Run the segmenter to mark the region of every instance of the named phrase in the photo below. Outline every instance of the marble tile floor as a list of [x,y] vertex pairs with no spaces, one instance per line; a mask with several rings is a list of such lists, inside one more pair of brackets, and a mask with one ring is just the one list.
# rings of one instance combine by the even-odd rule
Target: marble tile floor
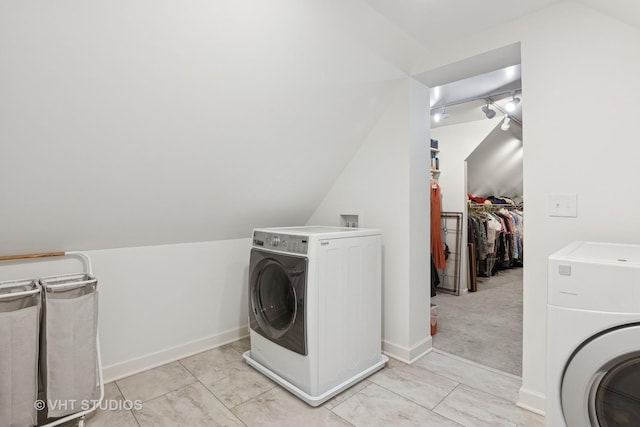
[[478,365],[472,362],[435,350],[410,365],[391,359],[385,368],[320,406],[312,408],[246,364],[241,354],[249,348],[249,339],[244,339],[234,343],[188,357],[105,385],[105,400],[113,409],[98,410],[85,424],[91,427],[204,426],[430,426],[503,426],[544,427],[544,417],[517,407],[515,403],[521,382],[518,377]]

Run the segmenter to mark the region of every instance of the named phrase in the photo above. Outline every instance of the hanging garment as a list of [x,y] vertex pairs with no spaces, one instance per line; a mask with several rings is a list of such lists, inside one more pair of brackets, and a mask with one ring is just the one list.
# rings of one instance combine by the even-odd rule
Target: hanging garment
[[431,256],[431,297],[437,296],[436,295],[436,287],[440,286],[440,281],[437,269],[436,268],[434,263],[433,256]]
[[430,189],[430,195],[431,209],[430,213],[431,223],[430,231],[431,235],[431,253],[433,257],[434,263],[437,269],[445,269],[446,263],[441,228],[441,204],[440,187],[436,180],[431,180]]
[[492,214],[486,213],[485,215],[487,227],[487,250],[490,255],[495,255],[496,251],[496,244],[497,234],[502,231],[502,227],[500,222]]

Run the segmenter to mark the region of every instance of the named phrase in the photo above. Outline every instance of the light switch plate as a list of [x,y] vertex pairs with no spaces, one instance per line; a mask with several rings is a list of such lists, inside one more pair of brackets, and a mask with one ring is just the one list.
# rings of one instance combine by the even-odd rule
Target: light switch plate
[[577,193],[551,193],[549,196],[548,215],[552,217],[577,217]]

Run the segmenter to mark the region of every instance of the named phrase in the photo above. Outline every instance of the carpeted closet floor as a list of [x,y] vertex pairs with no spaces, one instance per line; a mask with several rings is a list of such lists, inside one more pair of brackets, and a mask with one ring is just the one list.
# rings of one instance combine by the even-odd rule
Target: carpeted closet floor
[[491,278],[478,278],[477,292],[470,292],[466,295],[456,296],[443,293],[439,293],[430,301],[438,306],[438,331],[433,337],[433,348],[479,363],[486,366],[519,376],[522,374],[522,306],[523,302],[522,287],[522,267],[501,271]]

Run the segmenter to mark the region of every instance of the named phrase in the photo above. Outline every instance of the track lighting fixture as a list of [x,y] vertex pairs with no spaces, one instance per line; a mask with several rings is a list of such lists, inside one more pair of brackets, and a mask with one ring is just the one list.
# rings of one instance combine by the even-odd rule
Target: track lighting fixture
[[505,115],[504,120],[501,126],[501,130],[506,131],[510,128],[510,117],[507,115]]
[[[449,107],[473,102],[482,101],[482,104],[477,103],[474,105],[481,105],[480,109],[488,120],[498,116],[504,115],[505,120],[502,124],[503,130],[509,129],[510,121],[513,120],[517,125],[521,126],[521,121],[516,114],[518,107],[523,100],[515,95],[521,92],[521,88],[506,90],[486,94],[479,96],[455,100],[447,103],[443,97],[435,104],[439,104],[430,108],[431,120],[432,124],[438,124],[450,117],[446,110]],[[505,105],[506,99],[508,101]],[[457,113],[457,110],[453,112]]]
[[435,113],[433,117],[433,120],[437,123],[441,122],[441,121],[446,119],[450,116],[448,115],[450,114],[446,113],[446,107],[443,107],[442,112],[439,113]]
[[496,116],[496,111],[490,108],[488,103],[481,108],[481,109],[485,115],[487,117],[485,118],[491,119]]
[[505,106],[505,110],[508,112],[514,112],[517,106],[520,102],[520,98],[515,96],[515,93],[512,97],[512,101],[511,99]]

